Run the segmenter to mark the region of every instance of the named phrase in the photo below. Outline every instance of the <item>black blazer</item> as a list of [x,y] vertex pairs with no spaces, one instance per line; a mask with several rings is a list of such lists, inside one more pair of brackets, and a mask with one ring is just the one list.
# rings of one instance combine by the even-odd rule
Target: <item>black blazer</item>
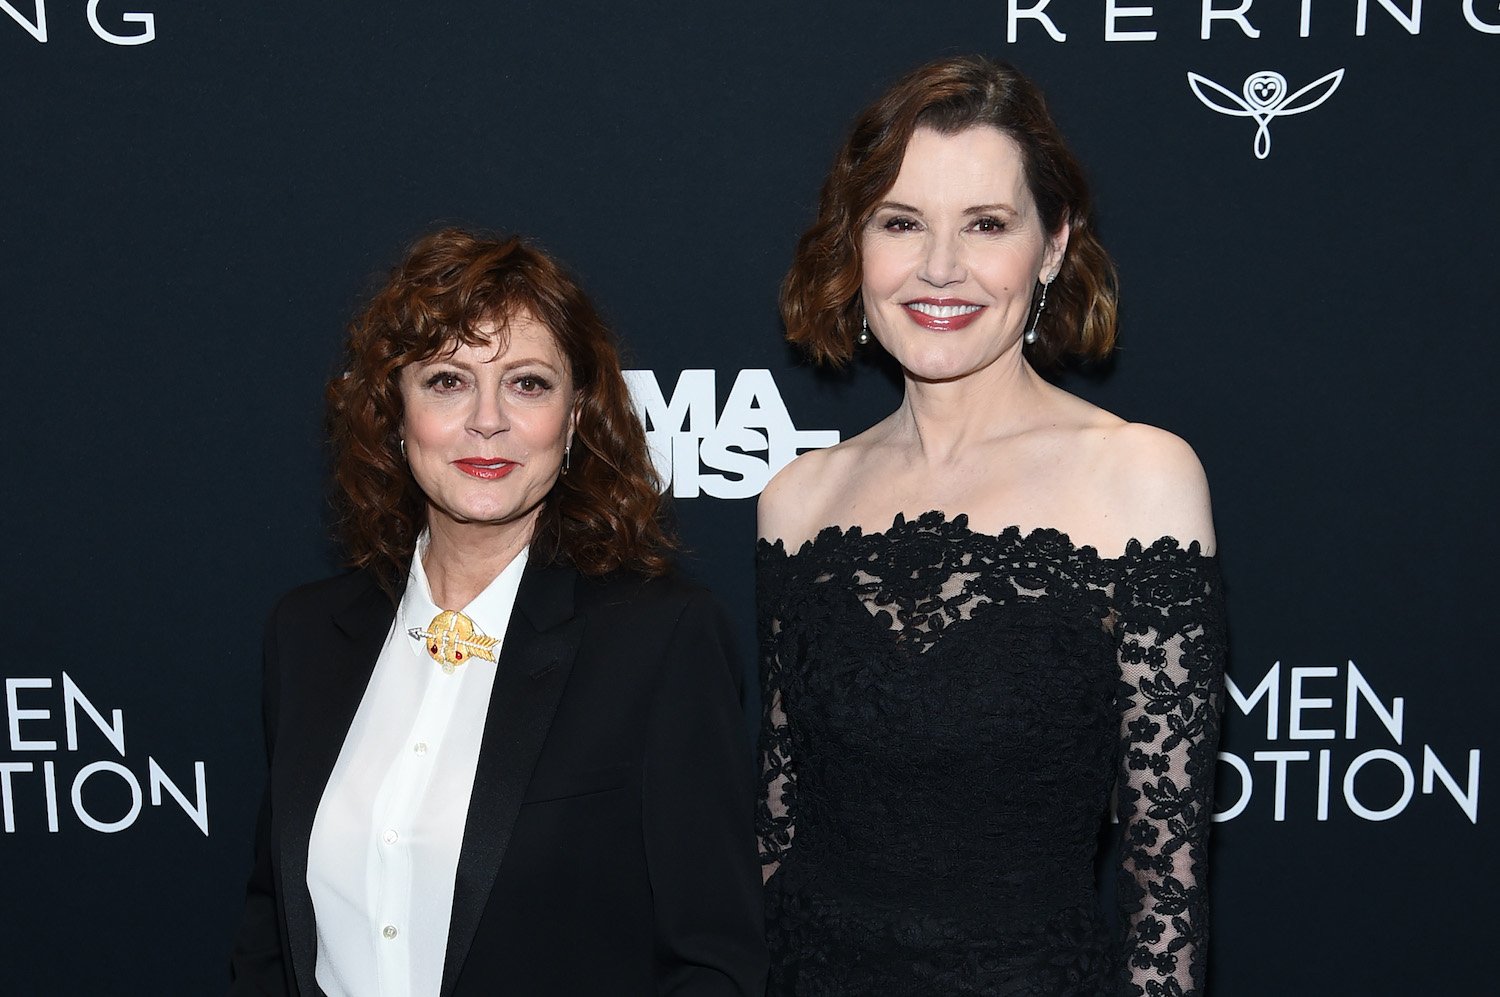
[[[766,968],[761,922],[760,877],[753,838],[753,777],[738,700],[739,677],[721,613],[709,595],[675,580],[618,575],[589,579],[564,566],[527,564],[498,662],[460,854],[441,996],[494,995],[762,994]],[[255,863],[232,958],[232,994],[317,994],[315,918],[305,876],[313,818],[394,616],[395,607],[367,572],[358,572],[296,589],[281,601],[266,627],[265,724],[271,774],[257,829]]]

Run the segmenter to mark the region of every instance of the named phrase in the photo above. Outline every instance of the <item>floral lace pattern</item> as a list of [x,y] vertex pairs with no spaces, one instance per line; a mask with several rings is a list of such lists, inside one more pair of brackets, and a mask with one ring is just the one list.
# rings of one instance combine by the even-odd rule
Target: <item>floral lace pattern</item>
[[[758,833],[766,875],[772,994],[968,994],[1184,997],[1202,994],[1208,920],[1205,853],[1223,693],[1224,624],[1217,561],[1168,537],[1105,559],[1054,530],[976,535],[963,517],[933,512],[878,533],[828,528],[794,554],[762,541],[758,551],[758,608],[765,706]],[[1113,793],[1124,836],[1117,888],[1123,939],[1098,908],[1094,862]]]

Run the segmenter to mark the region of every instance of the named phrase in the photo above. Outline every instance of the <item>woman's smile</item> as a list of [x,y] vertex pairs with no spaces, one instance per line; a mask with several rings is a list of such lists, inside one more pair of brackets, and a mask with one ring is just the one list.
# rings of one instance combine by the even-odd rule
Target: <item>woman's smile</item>
[[909,318],[924,328],[936,331],[951,331],[964,328],[976,319],[985,306],[955,298],[936,298],[924,297],[903,303]]
[[462,472],[476,478],[483,480],[497,480],[503,478],[516,468],[522,465],[518,462],[499,458],[467,457],[454,460],[452,465]]

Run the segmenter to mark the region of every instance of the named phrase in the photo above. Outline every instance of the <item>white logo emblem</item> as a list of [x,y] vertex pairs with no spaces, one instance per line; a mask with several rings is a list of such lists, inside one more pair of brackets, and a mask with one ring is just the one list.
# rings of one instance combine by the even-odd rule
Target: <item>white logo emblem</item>
[[683,369],[670,396],[664,393],[653,370],[627,370],[623,372],[637,413],[643,421],[655,468],[663,483],[669,482],[674,496],[689,499],[703,494],[722,499],[741,499],[758,495],[772,476],[804,450],[828,447],[840,442],[837,430],[801,430],[793,422],[769,369],[739,370],[720,413],[716,413],[716,371],[712,369]]
[[1272,71],[1254,72],[1245,80],[1241,96],[1197,73],[1188,72],[1188,79],[1191,87],[1200,101],[1211,109],[1230,116],[1252,118],[1258,125],[1253,147],[1257,158],[1266,159],[1272,150],[1268,123],[1275,117],[1302,113],[1320,105],[1330,97],[1342,81],[1345,69],[1339,69],[1290,94],[1285,76]]

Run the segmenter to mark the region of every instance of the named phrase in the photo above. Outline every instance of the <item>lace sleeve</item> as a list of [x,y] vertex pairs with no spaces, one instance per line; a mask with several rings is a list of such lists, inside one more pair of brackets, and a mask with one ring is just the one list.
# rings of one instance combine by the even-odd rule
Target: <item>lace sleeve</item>
[[794,828],[795,771],[791,757],[788,719],[784,707],[785,692],[781,650],[782,630],[777,603],[783,590],[779,559],[785,559],[780,547],[772,548],[762,542],[757,574],[757,621],[763,713],[759,742],[761,785],[756,815],[757,835],[764,879],[768,880],[776,871],[792,840]]
[[1216,559],[1201,556],[1195,543],[1185,550],[1169,539],[1143,551],[1133,541],[1126,553],[1115,597],[1121,678],[1121,759],[1117,782],[1118,813],[1124,829],[1118,888],[1125,939],[1122,992],[1133,997],[1199,997],[1203,995],[1209,916],[1206,852],[1223,696],[1225,633],[1221,586]]

